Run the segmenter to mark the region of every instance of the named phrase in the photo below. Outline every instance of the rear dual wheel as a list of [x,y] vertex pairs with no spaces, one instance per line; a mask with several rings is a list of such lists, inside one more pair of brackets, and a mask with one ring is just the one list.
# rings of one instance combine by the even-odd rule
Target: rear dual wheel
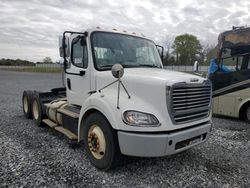
[[33,118],[35,122],[38,126],[40,126],[42,125],[42,121],[43,115],[41,102],[40,102],[38,93],[37,93],[34,91],[26,90],[28,91],[24,91],[23,94],[22,98],[23,110],[24,114],[27,119],[31,119]]
[[32,115],[35,122],[38,126],[42,126],[44,124],[42,123],[43,117],[43,112],[41,103],[39,97],[38,93],[36,93],[33,95],[32,106]]
[[27,119],[31,119],[32,117],[32,104],[33,96],[34,92],[29,90],[23,92],[22,100],[23,110],[24,114]]

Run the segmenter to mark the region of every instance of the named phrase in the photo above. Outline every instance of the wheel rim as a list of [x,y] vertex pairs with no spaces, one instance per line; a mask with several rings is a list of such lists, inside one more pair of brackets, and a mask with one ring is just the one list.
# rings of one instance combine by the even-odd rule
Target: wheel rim
[[250,107],[248,107],[246,115],[248,120],[250,120]]
[[28,111],[28,100],[27,96],[24,96],[23,101],[24,112],[27,113]]
[[33,110],[33,115],[34,119],[36,119],[37,120],[39,116],[39,112],[38,107],[39,109],[38,104],[36,100],[33,102],[33,107],[32,112]]
[[88,133],[88,146],[91,153],[96,159],[102,159],[105,153],[106,149],[106,142],[103,131],[101,129],[98,125],[92,125],[89,130]]

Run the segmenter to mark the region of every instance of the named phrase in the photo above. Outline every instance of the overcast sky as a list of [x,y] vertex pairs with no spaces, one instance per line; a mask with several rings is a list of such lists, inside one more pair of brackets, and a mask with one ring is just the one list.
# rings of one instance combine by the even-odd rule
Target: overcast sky
[[87,28],[97,26],[103,26],[113,28],[120,28],[132,31],[140,32],[154,40],[159,41],[168,39],[180,34],[189,33],[196,35],[203,43],[215,44],[219,33],[225,30],[231,29],[232,25],[246,25],[250,23],[250,1],[246,0],[147,0],[85,0],[0,0],[0,58],[19,58],[34,61],[41,61],[44,57],[49,56],[54,60],[59,60],[58,47],[58,36],[65,30],[81,31]]

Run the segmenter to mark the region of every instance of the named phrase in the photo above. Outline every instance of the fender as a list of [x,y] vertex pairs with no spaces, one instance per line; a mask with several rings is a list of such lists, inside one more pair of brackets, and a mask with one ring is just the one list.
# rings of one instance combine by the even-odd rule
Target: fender
[[93,94],[95,95],[91,95],[83,104],[79,115],[78,128],[78,141],[80,141],[83,139],[82,126],[83,126],[82,121],[85,114],[90,110],[94,110],[98,111],[104,115],[109,122],[113,129],[118,129],[118,123],[111,107],[111,105],[109,101],[105,100],[105,98],[101,97],[101,94]]

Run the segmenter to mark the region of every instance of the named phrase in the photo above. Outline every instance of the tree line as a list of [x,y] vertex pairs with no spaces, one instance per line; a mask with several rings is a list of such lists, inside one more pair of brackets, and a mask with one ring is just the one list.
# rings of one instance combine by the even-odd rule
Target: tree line
[[25,60],[17,59],[13,60],[15,59],[6,59],[2,58],[1,60],[0,58],[0,66],[34,66],[35,64],[33,62]]
[[[193,65],[195,61],[197,61],[202,65],[208,65],[209,60],[215,56],[216,51],[215,46],[209,45],[210,44],[202,45],[197,37],[191,34],[182,34],[184,35],[179,35],[175,37],[174,41],[173,42],[169,36],[164,42],[164,44],[165,50],[163,60],[163,65]],[[14,65],[18,66],[20,65],[24,66],[28,65],[31,66],[37,64],[49,64],[53,63],[52,59],[49,57],[45,57],[41,62],[37,62],[35,63],[30,61],[18,59],[15,60],[11,59],[3,59],[5,58],[0,59],[0,66],[3,65],[8,65],[6,66]]]
[[214,46],[207,44],[202,46],[199,40],[196,36],[189,34],[182,34],[184,35],[179,35],[175,37],[174,41],[172,42],[170,37],[166,37],[168,38],[164,41],[165,50],[163,62],[164,65],[193,65],[195,61],[197,61],[202,65],[208,65],[209,60],[215,56],[216,51]]
[[15,59],[6,59],[4,58],[0,59],[0,66],[35,66],[35,64],[52,64],[53,62],[51,58],[50,57],[46,57],[40,62],[32,62],[27,60]]

